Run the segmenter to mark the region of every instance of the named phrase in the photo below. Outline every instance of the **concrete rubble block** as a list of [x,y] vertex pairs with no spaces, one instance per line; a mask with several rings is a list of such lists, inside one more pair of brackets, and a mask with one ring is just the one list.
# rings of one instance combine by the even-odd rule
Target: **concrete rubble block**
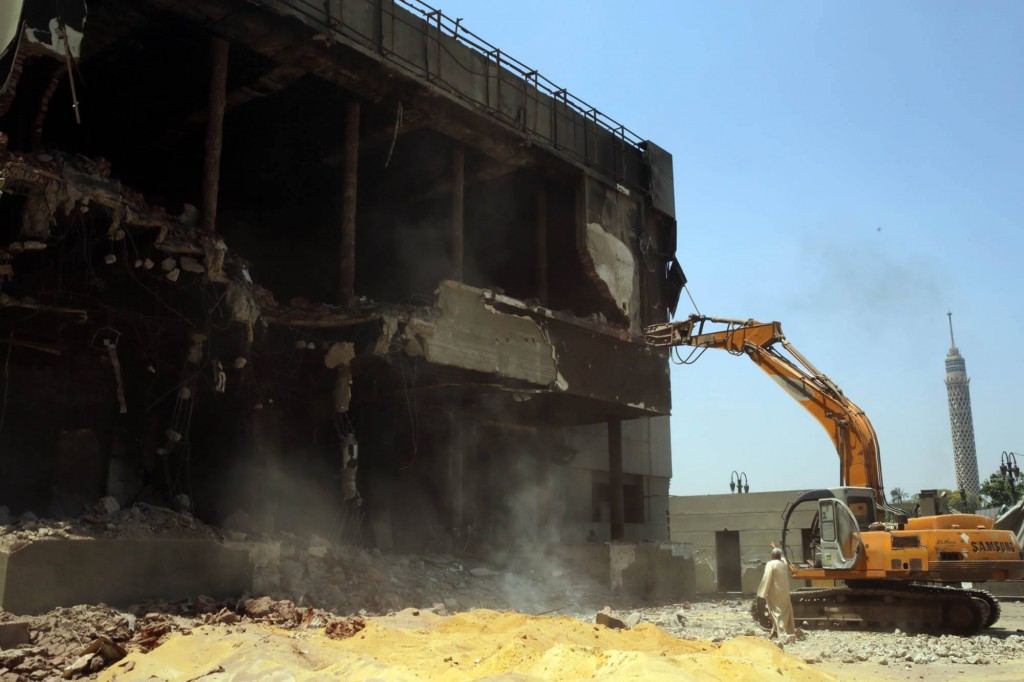
[[29,624],[24,621],[15,621],[11,622],[0,623],[0,649],[11,649],[30,642]]
[[226,608],[223,608],[213,616],[210,620],[211,623],[216,624],[223,624],[228,625],[237,623],[242,619],[239,615]]
[[243,610],[245,614],[254,619],[266,618],[274,611],[275,601],[269,597],[261,597],[259,598],[246,600],[243,605]]
[[107,637],[103,636],[96,639],[80,651],[77,659],[63,671],[63,678],[70,679],[84,675],[98,672],[111,663],[118,661],[126,656],[126,651],[121,645],[114,642]]
[[332,639],[344,639],[353,636],[365,628],[366,622],[364,618],[357,616],[350,618],[342,618],[334,620],[328,624],[325,630],[325,634]]
[[214,613],[217,609],[217,601],[211,597],[205,595],[201,595],[195,599],[194,606],[195,613],[197,614]]
[[199,274],[200,273],[204,273],[207,269],[194,258],[187,256],[181,258],[180,266],[181,264],[181,269],[187,272]]
[[10,650],[0,651],[0,668],[11,670],[19,666],[29,654],[28,650],[24,649],[14,649]]
[[248,556],[244,551],[229,548],[214,539],[112,538],[97,537],[86,540],[58,540],[28,543],[15,551],[0,550],[0,575],[6,575],[4,588],[0,595],[0,608],[15,613],[27,615],[38,614],[59,606],[102,603],[116,606],[128,606],[158,594],[169,600],[193,598],[198,594],[208,594],[217,597],[238,593],[252,586],[252,569]]
[[627,621],[609,607],[606,606],[602,611],[598,612],[595,617],[595,621],[598,625],[602,625],[610,629],[631,629]]
[[79,657],[69,666],[63,670],[63,679],[71,679],[89,673],[90,665],[96,654],[88,654]]
[[120,505],[114,497],[110,496],[106,496],[99,499],[95,507],[97,512],[98,513],[107,515],[115,513],[121,509]]

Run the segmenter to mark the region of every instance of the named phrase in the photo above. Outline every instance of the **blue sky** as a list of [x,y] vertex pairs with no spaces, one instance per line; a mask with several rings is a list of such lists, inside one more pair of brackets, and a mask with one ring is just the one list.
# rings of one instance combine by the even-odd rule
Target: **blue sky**
[[[868,413],[880,438],[885,486],[912,490],[955,485],[943,363],[949,345],[946,312],[952,309],[957,343],[968,364],[981,479],[997,468],[1002,450],[1024,451],[1024,352],[1024,265],[1024,2],[701,2],[578,0],[495,2],[449,0],[440,7],[471,30],[674,154],[680,259],[701,312],[719,316],[781,321],[788,339]],[[673,367],[673,494],[725,493],[731,470],[746,472],[753,491],[815,487],[838,483],[837,457],[824,431],[748,360],[709,351],[693,366]],[[693,312],[684,296],[679,314]]]

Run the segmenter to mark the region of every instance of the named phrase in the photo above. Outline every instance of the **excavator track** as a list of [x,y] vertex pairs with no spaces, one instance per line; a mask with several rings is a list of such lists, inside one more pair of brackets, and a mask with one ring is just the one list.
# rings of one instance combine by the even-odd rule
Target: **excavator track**
[[[899,587],[813,588],[794,590],[791,594],[794,611],[794,620],[797,626],[807,628],[891,630],[897,628],[907,631],[970,636],[995,623],[1000,615],[999,603],[994,596],[983,590],[912,584]],[[752,608],[754,620],[767,629],[772,625],[763,599],[756,599]]]
[[979,589],[963,589],[975,599],[979,599],[984,602],[988,606],[989,610],[988,616],[983,626],[985,628],[990,628],[999,620],[1001,613],[1000,603],[996,597],[987,591]]

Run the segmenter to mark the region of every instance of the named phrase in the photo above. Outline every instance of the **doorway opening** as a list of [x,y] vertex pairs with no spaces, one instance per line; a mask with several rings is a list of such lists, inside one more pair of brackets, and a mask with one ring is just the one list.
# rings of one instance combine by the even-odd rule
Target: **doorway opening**
[[739,531],[725,531],[715,531],[717,565],[718,587],[718,592],[741,592],[741,577]]

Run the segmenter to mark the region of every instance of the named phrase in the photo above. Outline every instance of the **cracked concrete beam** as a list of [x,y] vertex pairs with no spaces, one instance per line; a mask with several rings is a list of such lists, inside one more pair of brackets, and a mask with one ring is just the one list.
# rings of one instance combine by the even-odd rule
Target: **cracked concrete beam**
[[559,373],[555,350],[545,331],[537,321],[527,316],[512,315],[499,312],[485,302],[483,290],[450,281],[443,281],[438,290],[435,308],[416,312],[410,318],[403,333],[408,351],[421,353],[428,362],[496,375],[504,378],[521,380],[540,386],[563,390],[567,387]]

